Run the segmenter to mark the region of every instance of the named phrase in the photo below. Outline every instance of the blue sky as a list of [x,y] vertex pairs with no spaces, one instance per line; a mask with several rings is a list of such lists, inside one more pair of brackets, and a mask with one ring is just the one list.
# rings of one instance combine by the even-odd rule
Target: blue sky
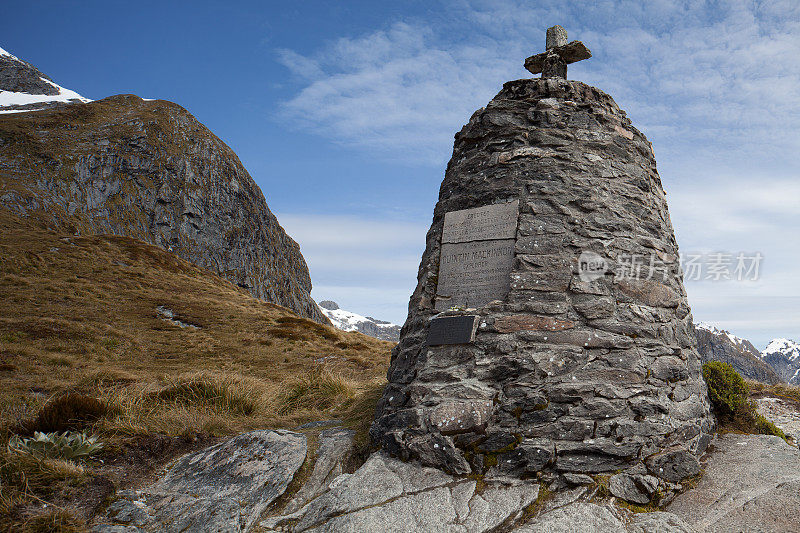
[[763,253],[762,273],[758,282],[695,281],[686,284],[696,321],[707,321],[751,340],[761,349],[773,336],[800,339],[800,164],[800,5],[795,1],[682,2],[678,1],[514,2],[447,1],[407,2],[20,2],[6,0],[0,10],[0,47],[36,65],[60,84],[94,100],[122,92],[181,103],[237,152],[287,231],[299,242],[311,269],[316,299],[335,299],[346,309],[398,322],[403,321],[454,133],[508,81],[529,76],[522,66],[524,58],[543,49],[545,28],[558,23],[589,46],[595,57],[569,68],[570,79],[579,79],[610,93],[653,144],[681,250],[685,253]]

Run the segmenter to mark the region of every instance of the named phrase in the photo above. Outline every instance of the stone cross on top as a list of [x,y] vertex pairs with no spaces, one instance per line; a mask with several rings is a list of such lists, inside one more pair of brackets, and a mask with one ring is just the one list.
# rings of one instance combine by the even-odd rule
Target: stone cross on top
[[546,52],[535,55],[526,59],[524,65],[527,70],[534,74],[542,73],[542,78],[566,78],[568,64],[593,57],[591,53],[581,41],[573,41],[567,44],[567,31],[561,26],[557,25],[547,29],[546,38]]

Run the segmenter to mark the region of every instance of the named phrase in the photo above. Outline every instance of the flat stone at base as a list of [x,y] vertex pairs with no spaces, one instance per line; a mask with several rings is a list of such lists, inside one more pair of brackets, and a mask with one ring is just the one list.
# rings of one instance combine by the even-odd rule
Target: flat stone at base
[[663,512],[641,513],[632,514],[606,505],[583,502],[576,502],[541,514],[526,524],[511,531],[518,533],[697,533],[694,529],[678,517],[670,513]]
[[268,531],[286,531],[324,533],[357,532],[425,533],[485,533],[519,518],[527,507],[535,501],[539,493],[539,485],[528,481],[487,481],[482,491],[476,491],[476,480],[452,477],[438,470],[396,460],[376,452],[354,474],[342,474],[331,483],[327,491],[298,511],[290,515],[271,517],[261,522],[260,526]]

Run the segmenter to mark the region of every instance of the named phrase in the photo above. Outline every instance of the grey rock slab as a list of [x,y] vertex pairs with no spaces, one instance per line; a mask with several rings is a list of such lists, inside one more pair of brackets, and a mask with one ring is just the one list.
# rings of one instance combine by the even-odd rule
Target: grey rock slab
[[780,398],[769,397],[765,397],[756,400],[759,412],[783,431],[788,436],[792,437],[796,442],[800,441],[800,410],[790,402]]
[[800,532],[800,481],[790,481],[779,485],[763,494],[755,497],[740,507],[730,512],[705,530],[712,532],[736,532],[745,530],[750,533]]
[[719,533],[746,531],[769,532],[800,531],[800,450],[774,436],[729,434],[718,436],[714,442],[712,451],[704,460],[704,474],[696,487],[676,497],[667,510],[685,520],[699,531]]
[[463,524],[468,532],[486,531],[497,526],[508,518],[516,516],[526,507],[535,501],[539,493],[539,485],[528,482],[517,482],[509,485],[490,485],[480,494],[476,494],[469,502],[470,513]]
[[314,421],[306,423],[296,427],[295,429],[299,430],[308,429],[316,429],[324,427],[343,425],[341,424],[345,423],[341,420],[335,419],[326,420]]
[[[445,487],[440,487],[408,497],[401,497],[381,505],[334,517],[325,523],[307,530],[316,533],[360,533],[364,532],[413,533],[421,531],[431,532],[450,531],[449,526],[455,522],[457,515],[451,497],[451,491]],[[296,531],[306,531],[302,529]]]
[[436,469],[403,462],[376,452],[354,474],[343,474],[331,482],[328,490],[296,512],[263,520],[259,526],[271,531],[356,532],[364,531],[470,533],[487,531],[519,516],[526,507],[536,500],[539,490],[538,484],[516,480],[488,480],[482,492],[476,493],[476,481],[468,479],[452,477]]
[[405,493],[429,490],[453,482],[452,477],[438,470],[431,468],[420,468],[388,457],[382,454],[373,454],[362,467],[352,474],[345,474],[335,479],[331,484],[329,490],[311,502],[303,512],[302,517],[297,525],[297,530],[301,531],[325,522],[335,516],[378,505],[399,497]]
[[516,533],[695,533],[694,529],[678,517],[670,513],[660,512],[634,514],[612,506],[585,502],[577,502],[542,513],[524,525],[512,530]]
[[607,507],[591,503],[578,502],[567,506],[558,508],[540,515],[523,526],[513,530],[517,533],[628,533],[621,520]]
[[283,511],[289,513],[299,510],[305,503],[321,494],[335,478],[343,473],[343,464],[352,451],[355,431],[342,428],[333,428],[321,432],[318,437],[319,443],[316,460],[311,474]]
[[307,445],[305,435],[281,430],[262,430],[245,433],[206,449],[180,458],[159,481],[141,490],[121,493],[122,498],[110,506],[108,518],[112,522],[132,523],[146,531],[173,532],[228,532],[235,533],[248,531],[270,503],[282,495],[306,458]]
[[140,533],[143,531],[137,527],[133,526],[115,525],[102,524],[96,526],[92,529],[92,533]]
[[632,518],[632,523],[627,527],[631,533],[696,533],[696,530],[683,520],[672,513],[664,512],[654,512],[650,513],[642,513],[634,514]]

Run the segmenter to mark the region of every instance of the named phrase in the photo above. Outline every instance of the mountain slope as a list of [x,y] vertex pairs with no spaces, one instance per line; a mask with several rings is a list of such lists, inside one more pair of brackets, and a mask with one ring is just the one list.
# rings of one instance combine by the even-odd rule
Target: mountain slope
[[698,344],[698,350],[703,364],[709,361],[719,361],[731,364],[743,377],[768,384],[776,384],[783,381],[773,369],[762,361],[760,352],[748,341],[735,336],[728,332],[703,323],[694,325]]
[[73,102],[88,102],[91,100],[85,98],[73,91],[61,87],[32,65],[17,58],[0,47],[0,113],[9,113],[41,109],[62,103]]
[[162,101],[147,101],[132,95],[120,95],[89,103],[70,104],[33,112],[0,115],[0,206],[74,233],[126,235],[152,243],[219,274],[258,297],[289,308],[306,317],[327,324],[327,320],[310,297],[311,280],[299,247],[285,232],[267,206],[264,196],[233,151],[178,104]]
[[340,309],[337,303],[329,300],[319,302],[319,306],[325,315],[337,329],[345,331],[357,331],[366,335],[383,340],[395,342],[399,339],[401,326],[392,323],[375,319],[371,317],[367,317],[351,312]]
[[[307,421],[340,418],[352,427],[363,426],[362,436],[372,416],[377,394],[384,384],[391,344],[356,333],[347,333],[300,317],[285,308],[255,298],[229,282],[155,246],[125,236],[79,236],[47,230],[34,221],[0,210],[0,521],[0,531],[28,531],[19,526],[31,518],[27,513],[46,512],[41,499],[89,518],[109,495],[96,489],[113,484],[122,489],[147,476],[176,453],[218,436],[263,427],[292,428]],[[85,428],[107,445],[102,460],[89,463],[77,478],[10,477],[11,468],[24,467],[5,455],[9,429],[22,428],[55,431],[54,427],[29,425],[39,421],[44,403],[67,392],[100,399],[106,413]]]
[[793,385],[800,385],[800,343],[784,338],[778,338],[771,341],[762,353],[762,358],[764,362],[771,366],[780,377],[785,381]]

